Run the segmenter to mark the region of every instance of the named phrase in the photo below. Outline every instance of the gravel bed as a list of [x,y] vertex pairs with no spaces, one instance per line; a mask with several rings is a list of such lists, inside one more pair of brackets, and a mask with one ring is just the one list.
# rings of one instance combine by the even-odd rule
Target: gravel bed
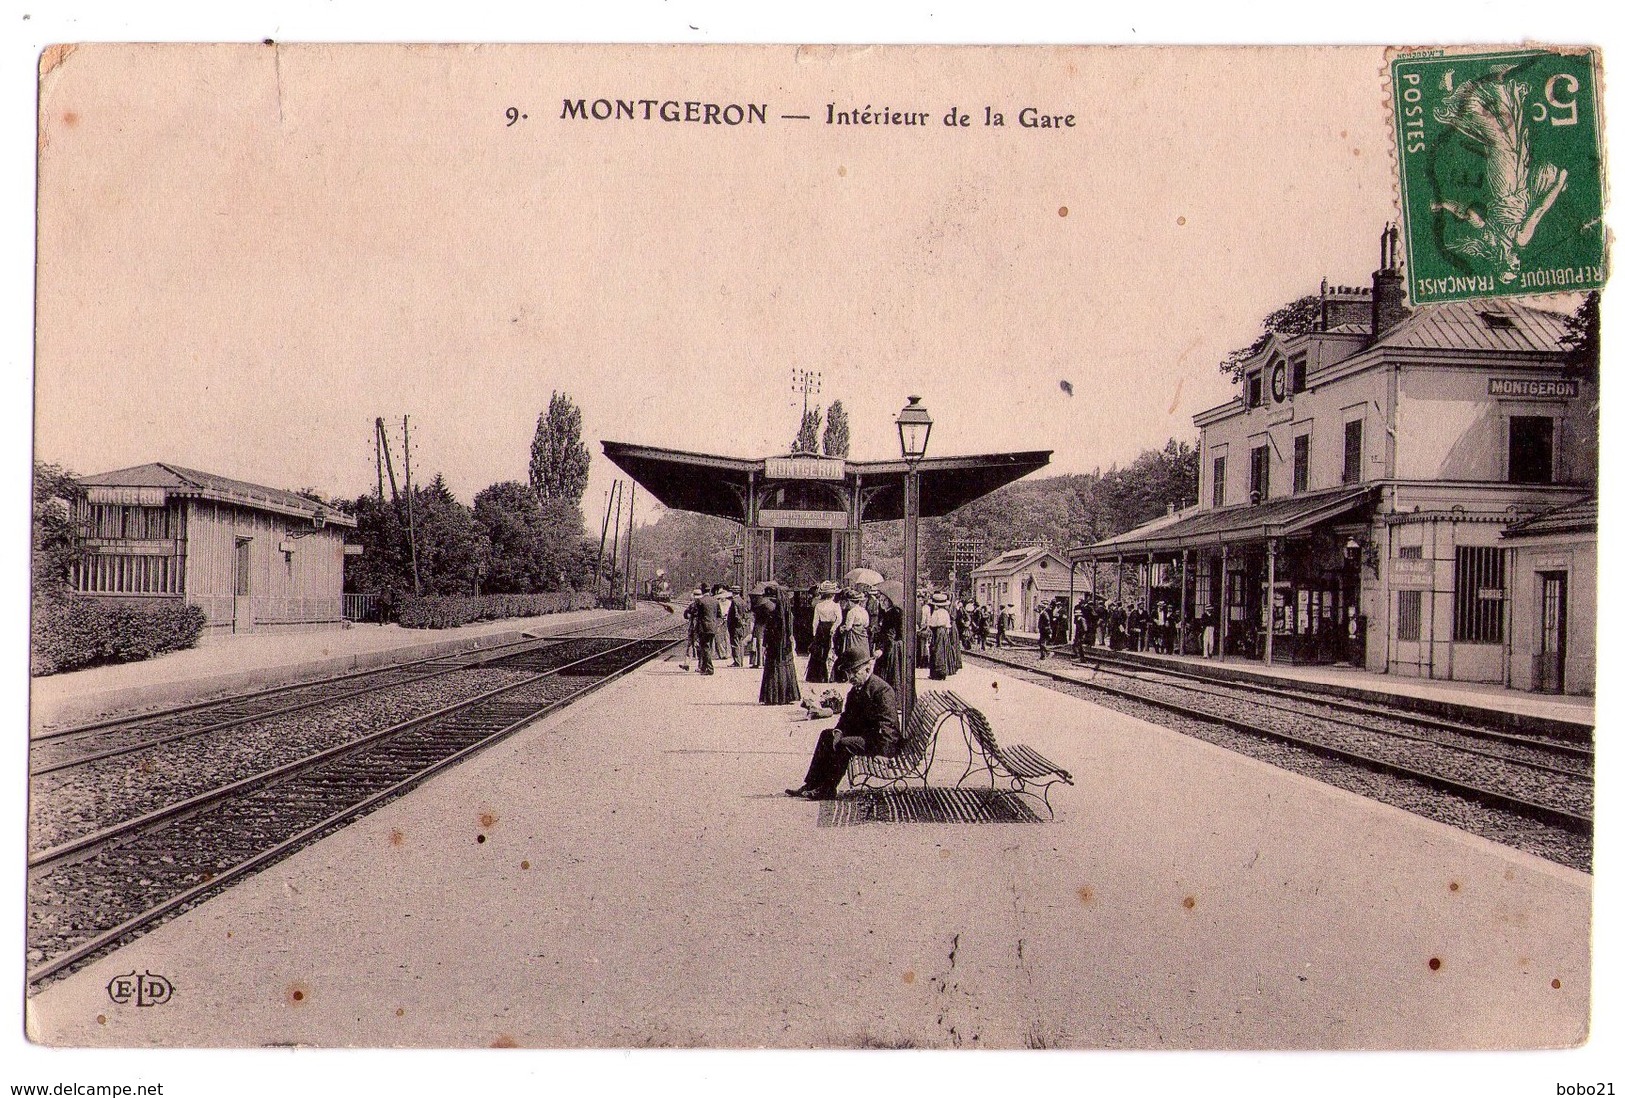
[[[120,844],[29,876],[27,961],[31,966],[58,956],[165,901],[211,881],[230,868],[286,840],[466,747],[489,737],[492,732],[582,689],[580,680],[549,677],[373,745],[171,821]],[[200,902],[213,890],[207,890],[153,926]],[[312,842],[344,824],[340,821],[307,838]]]
[[336,682],[311,684],[268,693],[259,697],[222,701],[182,712],[156,715],[82,733],[65,735],[31,743],[29,757],[31,771],[108,751],[143,745],[156,739],[192,733],[201,736],[216,724],[241,719],[275,716],[275,712],[298,706],[311,706],[389,687],[430,674],[422,669],[388,668]]
[[[1148,702],[1137,702],[1090,689],[1086,684],[1065,684],[1046,677],[1022,675],[1027,680],[1170,729],[1446,824],[1558,863],[1591,872],[1592,837],[1573,834],[1557,826],[1535,821],[1430,787],[1419,781],[1373,772],[1355,764],[1322,757],[1309,750],[1245,734],[1219,724],[1182,717]],[[1556,803],[1556,797],[1548,789],[1535,799]],[[1591,791],[1587,785],[1583,811],[1590,811]],[[1256,710],[1242,718],[1257,720]],[[1475,783],[1498,788],[1487,781]],[[1377,757],[1377,750],[1365,752]]]
[[1150,671],[1143,675],[1104,666],[1093,668],[1078,668],[1079,672],[1110,674],[1135,683],[1154,682],[1177,689],[1277,711],[1294,713],[1315,719],[1332,726],[1381,731],[1428,740],[1441,745],[1501,757],[1511,762],[1524,762],[1577,772],[1576,776],[1590,776],[1592,769],[1591,758],[1575,756],[1572,742],[1565,740],[1547,740],[1552,749],[1542,746],[1539,736],[1523,736],[1512,740],[1505,734],[1487,730],[1482,734],[1448,729],[1408,719],[1401,714],[1354,713],[1334,706],[1319,704],[1313,698],[1284,699],[1262,696],[1243,687],[1205,681],[1199,684]]
[[221,736],[185,739],[30,780],[30,851],[42,850],[375,731],[529,677],[533,672],[495,668],[472,668],[343,701],[331,706],[273,717],[234,728]]
[[1518,762],[1462,753],[1454,745],[1427,737],[1401,738],[1378,727],[1359,728],[1341,720],[1329,725],[1324,718],[1294,708],[1195,691],[1179,685],[1114,675],[1108,685],[1121,684],[1123,688],[1300,738],[1357,753],[1366,757],[1574,813],[1589,814],[1592,809],[1592,783],[1588,777],[1564,775],[1530,768]]

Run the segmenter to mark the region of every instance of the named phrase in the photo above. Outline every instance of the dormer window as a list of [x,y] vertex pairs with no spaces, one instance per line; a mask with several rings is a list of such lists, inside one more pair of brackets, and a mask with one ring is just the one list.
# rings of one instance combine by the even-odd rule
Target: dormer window
[[1486,309],[1479,312],[1480,319],[1487,329],[1501,331],[1518,331],[1519,327],[1516,320],[1511,315],[1494,310]]
[[1245,408],[1250,409],[1260,406],[1263,401],[1263,383],[1261,371],[1253,371],[1246,376]]

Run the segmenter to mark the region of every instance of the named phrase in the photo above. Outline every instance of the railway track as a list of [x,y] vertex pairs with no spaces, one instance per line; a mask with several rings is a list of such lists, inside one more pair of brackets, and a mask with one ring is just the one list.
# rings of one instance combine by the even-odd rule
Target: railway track
[[1086,657],[1080,664],[1062,656],[1055,661],[1065,669],[1046,668],[1032,658],[1033,649],[1018,649],[1015,657],[976,652],[967,655],[1061,683],[1068,692],[1112,698],[1151,708],[1197,726],[1217,726],[1248,739],[1264,741],[1396,782],[1407,783],[1573,836],[1575,851],[1556,859],[1589,864],[1594,790],[1591,747],[1553,737],[1514,735],[1369,704],[1319,698],[1270,687],[1236,687],[1184,673]]
[[561,641],[580,639],[597,633],[626,635],[629,630],[669,627],[670,616],[662,612],[646,612],[632,622],[597,623],[539,638],[529,638],[456,654],[428,657],[388,667],[347,673],[315,680],[273,687],[126,716],[108,718],[42,734],[30,741],[29,772],[32,779],[187,739],[220,733],[261,720],[310,710],[400,686],[442,677],[455,671],[494,662],[505,655],[539,649]]
[[512,653],[498,660],[517,680],[430,712],[218,786],[34,853],[29,859],[28,982],[33,985],[65,973],[416,786],[425,779],[653,659],[682,640],[669,630],[666,635],[624,641],[564,663],[547,664],[545,648]]

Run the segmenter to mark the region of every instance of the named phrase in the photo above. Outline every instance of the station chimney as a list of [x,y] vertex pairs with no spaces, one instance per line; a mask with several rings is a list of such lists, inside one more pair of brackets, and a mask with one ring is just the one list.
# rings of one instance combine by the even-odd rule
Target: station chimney
[[1403,277],[1398,256],[1398,230],[1396,224],[1390,223],[1385,226],[1380,238],[1381,266],[1372,276],[1371,311],[1371,325],[1373,342],[1411,315],[1405,303]]

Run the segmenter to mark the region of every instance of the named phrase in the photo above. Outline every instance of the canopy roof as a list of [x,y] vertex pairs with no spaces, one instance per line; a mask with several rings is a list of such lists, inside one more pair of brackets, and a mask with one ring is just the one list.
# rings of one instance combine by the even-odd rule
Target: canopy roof
[[1088,546],[1075,547],[1067,552],[1071,561],[1113,559],[1119,555],[1125,556],[1231,544],[1299,534],[1319,524],[1340,517],[1364,505],[1377,489],[1373,484],[1300,494],[1278,500],[1162,516],[1140,527]]
[[[767,486],[798,483],[798,477],[770,476],[769,466],[799,458],[739,458],[603,441],[604,454],[665,506],[745,522],[751,482],[760,494]],[[1048,465],[1052,451],[1038,451],[924,458],[919,464],[921,517],[941,516]],[[819,459],[823,475],[803,480],[843,486],[848,495],[861,485],[864,502],[862,522],[889,521],[902,519],[902,482],[908,467],[901,459],[882,461],[850,461],[842,459]]]

